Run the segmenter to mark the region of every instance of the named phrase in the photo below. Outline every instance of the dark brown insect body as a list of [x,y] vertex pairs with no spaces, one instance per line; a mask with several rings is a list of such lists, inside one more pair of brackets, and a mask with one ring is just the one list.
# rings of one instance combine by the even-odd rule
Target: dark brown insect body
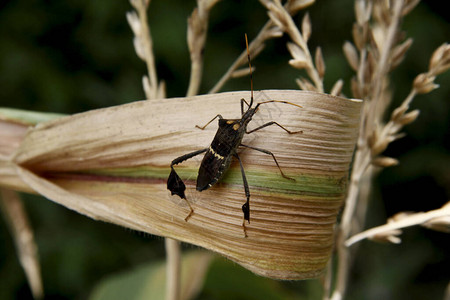
[[236,150],[241,143],[243,137],[248,123],[254,113],[253,108],[246,118],[236,119],[227,120],[220,117],[218,130],[202,161],[199,171],[196,188],[199,192],[205,190],[212,186],[218,181],[219,181],[229,167],[233,156],[236,154]]
[[[186,221],[190,218],[194,211],[186,197],[184,192],[186,188],[183,182],[174,169],[173,166],[202,153],[206,152],[201,163],[198,174],[196,188],[197,191],[202,191],[210,188],[220,180],[229,167],[233,156],[239,160],[243,180],[245,193],[247,200],[242,207],[244,215],[243,229],[246,237],[245,219],[250,223],[250,206],[249,202],[250,196],[249,188],[242,163],[237,152],[238,147],[244,147],[249,148],[271,155],[280,171],[282,176],[288,179],[293,179],[284,175],[273,153],[267,150],[246,145],[241,143],[245,134],[251,133],[271,125],[277,125],[288,133],[299,133],[302,131],[291,132],[279,124],[273,121],[264,124],[252,130],[247,131],[247,126],[258,109],[260,105],[275,102],[283,103],[301,107],[301,106],[285,101],[273,100],[258,103],[253,109],[253,85],[251,79],[251,99],[249,104],[245,99],[241,99],[241,119],[225,119],[219,114],[202,127],[195,126],[202,130],[218,117],[219,119],[219,127],[213,140],[210,146],[207,148],[183,155],[173,160],[171,164],[171,171],[167,183],[167,188],[170,190],[172,195],[177,195],[186,201],[189,206],[191,211],[185,219]],[[244,103],[249,107],[244,113]],[[249,53],[248,55],[249,63],[251,69]],[[246,35],[247,50],[248,52],[248,44]]]

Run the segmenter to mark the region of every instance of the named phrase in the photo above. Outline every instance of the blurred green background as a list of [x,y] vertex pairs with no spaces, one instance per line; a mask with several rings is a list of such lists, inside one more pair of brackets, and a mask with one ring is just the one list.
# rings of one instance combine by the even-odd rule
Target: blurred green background
[[[134,52],[131,32],[124,14],[132,8],[127,1],[91,0],[9,0],[0,3],[0,106],[30,110],[70,114],[144,99],[140,78],[147,71]],[[113,225],[94,221],[37,196],[24,195],[24,201],[32,224],[39,249],[46,299],[86,299],[103,279],[165,258],[163,238],[136,232]],[[400,165],[383,171],[376,183],[369,211],[368,226],[382,225],[388,217],[400,211],[420,211],[438,208],[450,199],[450,74],[444,74],[436,80],[442,87],[428,95],[417,97],[412,106],[422,111],[418,120],[405,128],[407,136],[391,145],[385,154],[400,159]],[[348,299],[442,299],[446,285],[450,278],[450,246],[449,235],[417,227],[405,230],[400,246],[362,242],[351,275]],[[216,5],[211,14],[209,34],[205,50],[205,65],[201,93],[206,93],[215,83],[244,48],[244,33],[254,37],[267,19],[266,10],[256,1],[235,1],[225,0]],[[190,63],[186,40],[186,21],[195,5],[195,1],[175,0],[152,0],[149,15],[159,78],[166,81],[168,97],[183,96],[187,89]],[[415,75],[426,70],[431,52],[450,37],[449,13],[444,1],[429,0],[421,3],[405,20],[403,26],[408,36],[414,38],[414,43],[404,63],[394,73],[392,84],[396,106],[405,98]],[[341,51],[344,40],[351,40],[351,29],[354,18],[352,0],[320,0],[309,9],[313,27],[310,48],[321,46],[327,67],[325,86],[328,91],[339,77],[346,81],[345,94],[350,95],[348,87],[352,74]],[[233,264],[220,259],[214,263],[199,299],[251,299],[261,299],[261,294],[249,293],[249,289],[272,288],[283,299],[318,299],[321,295],[319,281],[278,282],[258,277]],[[288,66],[289,54],[285,46],[287,38],[269,41],[263,53],[253,60],[255,89],[296,89],[295,79],[300,72]],[[29,299],[31,294],[16,255],[13,241],[2,218],[0,224],[0,299]],[[245,77],[229,81],[222,91],[249,90],[249,79]],[[219,293],[220,288],[230,294]],[[296,19],[300,24],[302,13]],[[196,248],[185,244],[188,249]]]

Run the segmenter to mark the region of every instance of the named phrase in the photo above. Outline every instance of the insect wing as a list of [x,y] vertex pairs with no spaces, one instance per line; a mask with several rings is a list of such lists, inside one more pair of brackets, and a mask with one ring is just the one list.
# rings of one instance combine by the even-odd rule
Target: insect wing
[[221,177],[223,173],[229,165],[230,157],[228,156],[224,156],[217,154],[210,146],[210,148],[205,155],[202,161],[197,179],[197,185],[196,189],[199,191],[206,190],[217,182]]

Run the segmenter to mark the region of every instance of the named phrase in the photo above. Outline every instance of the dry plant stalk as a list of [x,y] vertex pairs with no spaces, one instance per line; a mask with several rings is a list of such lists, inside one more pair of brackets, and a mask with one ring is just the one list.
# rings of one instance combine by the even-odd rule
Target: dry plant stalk
[[[255,38],[250,41],[249,48],[250,56],[254,59],[265,47],[265,42],[270,39],[281,37],[283,33],[281,28],[272,20],[269,20],[261,29]],[[229,79],[249,74],[249,70],[247,67],[247,53],[245,49],[233,63],[216,84],[208,93],[217,93]],[[315,3],[315,0],[288,0],[284,6],[285,9],[289,15],[295,15],[301,10],[306,8]],[[263,5],[267,7],[270,5],[271,1],[267,0],[259,0]],[[238,68],[245,67],[242,69]]]
[[[158,85],[158,80],[152,46],[153,43],[147,18],[147,10],[151,0],[130,0],[131,4],[137,11],[127,12],[126,16],[129,24],[135,36],[133,41],[137,55],[145,62],[146,62],[149,76],[144,75],[142,79],[143,87],[147,99],[164,98],[166,94],[164,80]],[[180,281],[180,247],[179,242],[171,239],[166,239],[165,244],[166,248],[167,260],[166,300],[175,300],[179,299]]]
[[[348,272],[351,267],[349,246],[359,240],[366,238],[394,242],[401,242],[397,235],[401,233],[400,228],[430,221],[433,227],[449,226],[449,209],[448,204],[434,211],[394,217],[387,224],[350,237],[360,231],[366,215],[367,198],[370,193],[372,179],[381,168],[395,165],[399,162],[395,158],[385,157],[381,155],[391,142],[403,136],[399,131],[406,125],[414,121],[420,115],[418,110],[408,111],[410,103],[417,94],[425,94],[438,87],[434,82],[437,75],[449,69],[450,65],[450,48],[447,43],[438,48],[432,56],[428,72],[418,75],[414,81],[411,91],[400,106],[393,111],[387,123],[382,120],[392,100],[389,84],[389,74],[402,60],[412,43],[411,39],[402,40],[404,35],[400,29],[401,19],[418,4],[417,0],[375,1],[355,0],[356,22],[353,29],[354,44],[347,42],[344,46],[344,52],[350,65],[355,70],[356,75],[352,82],[353,97],[365,99],[357,148],[354,159],[349,190],[343,215],[339,228],[337,243],[338,259],[338,268],[336,274],[336,286],[330,297],[334,300],[342,299],[346,291]],[[330,266],[328,280],[332,280]],[[328,299],[328,292],[324,297]]]
[[398,236],[403,232],[400,229],[416,225],[421,225],[428,228],[439,231],[450,233],[450,202],[445,204],[445,205],[438,209],[426,212],[412,213],[398,213],[388,220],[387,224],[369,229],[363,232],[357,234],[348,239],[345,244],[348,247],[357,242],[363,239],[370,239],[378,241],[396,243],[402,242]]
[[[438,87],[434,82],[436,76],[450,68],[450,48],[448,44],[444,44],[436,50],[431,59],[429,69],[426,73],[419,74],[414,81],[411,91],[400,106],[392,112],[390,120],[384,125],[382,119],[391,102],[391,94],[389,90],[389,72],[399,65],[412,43],[412,39],[401,40],[403,35],[399,28],[401,19],[418,4],[419,0],[374,1],[356,0],[355,7],[357,21],[353,29],[354,45],[349,42],[344,44],[344,52],[350,65],[358,74],[352,82],[353,97],[365,100],[358,145],[353,167],[351,184],[337,240],[338,258],[338,269],[336,275],[336,286],[332,294],[332,299],[341,299],[345,292],[348,271],[350,267],[350,254],[348,248],[352,243],[364,238],[394,242],[400,241],[397,235],[401,233],[400,228],[420,224],[438,230],[449,231],[449,209],[448,204],[437,210],[425,213],[398,216],[389,220],[387,225],[367,230],[346,241],[344,240],[362,229],[357,226],[364,224],[365,208],[370,191],[371,180],[379,168],[393,166],[399,163],[395,158],[381,156],[391,142],[403,136],[400,132],[404,126],[414,121],[420,115],[418,110],[408,111],[410,103],[416,95],[428,93]],[[293,67],[305,70],[309,78],[297,78],[298,86],[304,90],[323,92],[323,79],[325,75],[325,65],[320,47],[316,49],[314,61],[307,44],[312,32],[308,13],[304,16],[300,30],[293,21],[289,13],[279,0],[261,0],[267,9],[270,18],[280,31],[288,34],[292,41],[287,46],[293,58],[289,62]],[[326,280],[324,298],[328,300],[333,278],[333,268],[330,262]],[[331,90],[331,95],[340,95],[343,81],[338,79]]]
[[219,0],[197,0],[197,6],[188,20],[187,40],[190,53],[191,63],[191,69],[189,86],[186,96],[192,96],[198,94],[202,76],[203,64],[203,55],[207,34],[209,13],[212,8]]
[[[188,19],[187,42],[190,53],[191,67],[190,79],[187,93],[186,96],[193,96],[197,94],[199,90],[203,72],[203,54],[206,41],[208,25],[209,13],[212,8],[219,0],[198,0],[197,5],[192,14]],[[166,299],[171,300],[176,300],[180,298],[180,265],[180,254],[181,252],[179,242],[172,239],[166,239],[167,265]]]
[[134,7],[135,11],[129,12],[126,13],[127,20],[135,36],[133,41],[137,56],[143,60],[147,64],[148,76],[144,74],[142,81],[145,94],[147,99],[160,99],[165,98],[166,93],[165,90],[165,83],[162,81],[158,83],[158,81],[156,69],[153,52],[153,43],[150,32],[150,28],[147,19],[147,10],[151,0],[130,0],[131,5]]
[[[209,12],[219,0],[197,0],[197,6],[188,20],[187,40],[190,53],[191,63],[191,70],[190,79],[187,96],[192,96],[197,94],[200,86],[203,70],[203,55],[207,34]],[[145,61],[147,61],[149,72],[153,77],[153,85],[151,85],[144,75],[143,82],[144,90],[148,100],[159,96],[161,99],[165,94],[163,85],[158,89],[155,88],[157,80],[154,65],[154,60],[150,32],[147,28],[146,10],[149,5],[149,1],[141,1],[131,0],[132,4],[140,14],[127,13],[127,17],[135,35],[135,46],[137,53],[146,53],[140,57]],[[166,300],[175,300],[180,299],[180,274],[181,252],[179,242],[175,240],[167,238],[166,243],[167,263]]]
[[288,34],[292,41],[287,44],[287,46],[293,58],[288,62],[294,67],[300,69],[305,69],[312,82],[305,78],[300,78],[296,80],[301,89],[311,91],[324,92],[323,81],[325,70],[325,65],[320,48],[317,48],[315,56],[315,64],[307,44],[308,40],[311,34],[311,25],[309,15],[305,14],[302,23],[302,32],[298,29],[286,7],[278,0],[272,1],[264,1],[267,8],[269,17],[281,31]]
[[233,164],[223,182],[213,189],[201,193],[195,192],[195,179],[199,162],[189,161],[177,168],[179,175],[187,182],[187,192],[195,211],[189,222],[183,221],[189,210],[176,196],[171,197],[166,185],[170,161],[179,155],[208,145],[215,130],[214,125],[202,131],[195,128],[198,122],[202,124],[219,112],[225,117],[233,118],[240,115],[239,99],[249,97],[249,92],[237,92],[153,101],[146,101],[92,111],[41,123],[29,129],[17,148],[2,156],[0,162],[0,182],[2,186],[13,183],[16,190],[33,190],[47,198],[95,219],[103,220],[130,228],[195,244],[219,253],[261,275],[283,279],[302,279],[318,276],[326,266],[333,246],[333,231],[335,220],[345,194],[347,173],[358,129],[361,102],[312,92],[268,90],[261,93],[268,99],[281,99],[302,105],[303,109],[285,105],[269,105],[260,111],[253,121],[255,126],[270,119],[282,120],[283,125],[293,130],[302,129],[304,133],[292,136],[270,127],[262,134],[250,135],[244,139],[253,146],[273,150],[285,173],[295,178],[296,183],[282,178],[269,155],[245,151],[240,155],[244,162],[252,196],[252,222],[247,227],[248,239],[243,236],[241,207],[245,199],[239,165]]
[[[326,68],[321,48],[317,47],[313,58],[308,46],[308,41],[312,33],[312,28],[310,18],[308,12],[304,15],[301,26],[301,31],[296,25],[292,18],[293,13],[298,11],[292,7],[298,7],[289,2],[283,6],[279,0],[259,0],[267,8],[269,18],[273,24],[271,30],[277,36],[281,36],[284,32],[291,38],[292,42],[287,42],[287,47],[292,57],[289,63],[291,66],[300,70],[305,70],[309,78],[299,77],[296,81],[300,89],[304,90],[320,92],[325,92],[323,82]],[[330,92],[331,95],[340,95],[343,84],[343,80],[339,79],[333,86]],[[301,4],[311,4],[311,2]]]
[[28,221],[28,218],[19,196],[17,192],[2,188],[0,188],[0,207],[11,231],[12,235],[15,240],[16,247],[20,263],[24,270],[34,299],[42,299],[44,295],[42,280],[36,243],[35,243],[33,231]]

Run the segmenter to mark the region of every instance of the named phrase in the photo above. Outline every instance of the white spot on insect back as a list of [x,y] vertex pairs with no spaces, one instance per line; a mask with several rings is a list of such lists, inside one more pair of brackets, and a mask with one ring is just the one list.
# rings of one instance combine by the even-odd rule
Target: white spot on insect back
[[225,158],[219,154],[218,154],[210,145],[209,150],[216,158],[223,160]]

